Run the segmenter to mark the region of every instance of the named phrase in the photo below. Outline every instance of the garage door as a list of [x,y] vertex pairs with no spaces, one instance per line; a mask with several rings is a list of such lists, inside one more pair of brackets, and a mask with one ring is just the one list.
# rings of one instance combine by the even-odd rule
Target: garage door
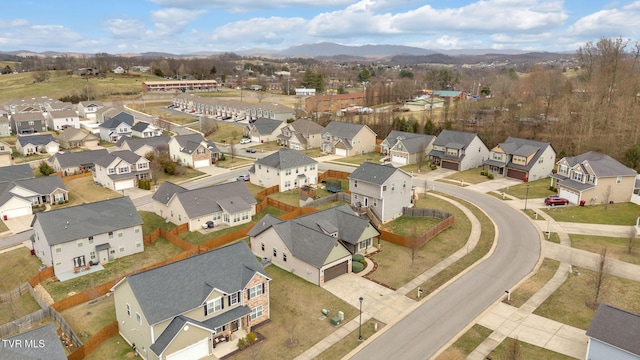
[[513,178],[521,180],[523,180],[525,176],[526,178],[526,172],[518,170],[512,169],[508,169],[507,172],[507,177]]
[[205,339],[197,343],[179,351],[175,352],[171,354],[166,357],[167,360],[193,360],[200,359],[204,357],[209,355],[208,340],[209,339]]
[[7,209],[0,212],[0,213],[4,219],[4,215],[5,216],[9,219],[13,219],[14,218],[28,215],[32,215],[32,210],[31,206],[26,206],[24,207],[9,209]]
[[341,156],[347,156],[347,150],[345,149],[337,149],[336,147],[335,152],[335,154]]
[[326,282],[348,272],[348,261],[345,261],[345,262],[335,265],[324,270],[324,282]]
[[406,165],[407,163],[407,159],[403,156],[393,155],[392,158],[392,162],[401,164]]
[[557,194],[561,197],[568,199],[570,203],[577,204],[579,200],[579,195],[578,193],[568,189],[564,188],[559,188],[559,193]]
[[459,165],[458,163],[446,161],[442,161],[441,163],[441,167],[447,169],[449,169],[457,171],[459,170]]
[[125,180],[116,182],[115,185],[115,190],[121,190],[130,188],[134,187],[134,180],[132,179],[128,180]]
[[251,138],[252,142],[260,143],[260,137],[258,136],[252,136]]
[[194,161],[194,168],[197,168],[209,166],[210,164],[209,160],[205,159],[203,160],[198,160]]

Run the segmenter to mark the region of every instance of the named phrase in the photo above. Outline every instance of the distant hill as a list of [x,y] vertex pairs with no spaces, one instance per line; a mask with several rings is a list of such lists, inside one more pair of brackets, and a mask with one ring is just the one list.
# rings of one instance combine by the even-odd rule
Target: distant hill
[[374,45],[352,46],[342,45],[334,43],[324,42],[322,43],[308,44],[291,47],[290,48],[272,53],[272,56],[291,57],[327,57],[341,55],[360,57],[386,57],[398,54],[416,55],[428,55],[436,53],[430,50],[414,47],[398,45]]

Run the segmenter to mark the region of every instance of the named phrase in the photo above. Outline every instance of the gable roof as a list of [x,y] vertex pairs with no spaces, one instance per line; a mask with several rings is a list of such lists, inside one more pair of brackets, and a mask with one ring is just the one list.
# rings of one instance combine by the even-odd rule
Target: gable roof
[[11,115],[11,119],[15,122],[32,121],[45,121],[45,119],[42,113],[40,112],[23,112],[19,113],[16,113]]
[[389,164],[378,164],[366,161],[365,161],[348,176],[349,179],[358,180],[379,185],[383,184],[394,174],[399,171],[404,171]]
[[269,279],[263,267],[257,260],[245,242],[239,242],[159,267],[132,275],[125,278],[134,294],[148,323],[152,325],[201,306],[212,290],[217,289],[227,294],[243,290],[250,280],[258,273]]
[[640,315],[625,311],[606,304],[600,304],[588,329],[586,335],[590,337],[636,355],[640,357]]
[[4,166],[0,172],[0,183],[4,182],[8,182],[16,180],[34,178],[35,176],[29,164],[20,164],[18,165]]
[[122,111],[112,116],[107,116],[107,118],[112,120],[114,119],[125,123],[130,126],[132,126],[135,120],[133,115],[123,111]]
[[[0,347],[0,357],[4,360],[37,360],[41,359],[54,360],[66,360],[67,356],[60,340],[56,329],[52,322],[31,330],[27,331],[6,338],[4,339],[13,341],[20,340],[23,346],[4,346]],[[25,344],[33,344],[36,346],[25,346]]]
[[441,146],[449,148],[466,149],[470,144],[477,136],[477,134],[473,133],[450,130],[445,129],[437,136],[434,142],[434,146]]
[[81,140],[89,138],[89,139],[93,139],[97,140],[99,138],[94,135],[90,133],[80,129],[72,127],[68,127],[59,133],[57,137],[59,141],[64,141],[64,142],[72,140]]
[[36,146],[42,145],[46,145],[52,142],[55,142],[55,140],[51,134],[41,134],[39,135],[18,136],[16,140],[19,144],[23,147],[30,144]]
[[297,133],[305,135],[306,134],[320,134],[325,128],[319,124],[308,118],[301,118],[288,125]]
[[280,148],[279,151],[258,160],[254,163],[282,170],[296,167],[318,163],[316,160],[296,150],[285,148]]
[[134,132],[135,131],[141,132],[145,130],[152,125],[148,123],[143,121],[138,121],[138,122],[134,124],[131,128]]
[[24,188],[38,194],[49,194],[58,189],[67,190],[60,176],[45,176],[41,177],[14,181],[14,185]]
[[100,166],[105,167],[109,166],[114,160],[118,158],[130,164],[134,164],[138,162],[142,157],[134,152],[127,150],[119,150],[117,151],[113,151],[102,156],[98,158],[94,161],[95,164]]
[[392,130],[389,134],[384,140],[389,146],[390,149],[400,141],[410,155],[419,152],[422,145],[422,151],[426,150],[429,146],[435,139],[435,136],[431,135],[419,134],[407,132]]
[[73,110],[55,110],[48,113],[55,119],[62,118],[67,118],[78,117],[77,111]]
[[551,143],[512,137],[508,137],[504,142],[497,145],[504,150],[506,154],[508,154],[526,157],[532,156],[531,160],[529,161],[527,165],[522,165],[516,164],[511,161],[510,160],[509,167],[520,169],[529,170],[534,166],[547,148],[551,147]]
[[262,135],[271,134],[280,126],[283,125],[283,121],[270,119],[266,118],[258,118],[250,127]]
[[57,159],[59,165],[63,168],[85,165],[94,164],[96,160],[100,159],[108,155],[108,149],[98,149],[96,150],[91,150],[76,152],[72,152],[58,153],[51,156],[48,160],[48,162],[53,163]]
[[171,136],[161,136],[146,138],[136,138],[125,136],[123,136],[116,142],[115,147],[122,148],[126,144],[130,150],[135,152],[140,148],[146,145],[156,148],[161,146],[168,145],[171,139]]
[[607,155],[592,151],[588,152],[574,157],[565,157],[564,160],[568,163],[570,167],[580,166],[583,167],[585,163],[591,168],[597,177],[631,176],[636,176],[636,171],[625,166],[616,160]]
[[328,133],[334,136],[347,139],[352,139],[364,128],[369,128],[363,124],[358,124],[342,122],[333,120],[324,129],[323,134]]
[[143,223],[133,203],[129,197],[119,197],[112,199],[44,212],[37,213],[32,222],[32,227],[37,221],[45,231],[46,241],[51,246],[78,239],[105,233],[139,225]]

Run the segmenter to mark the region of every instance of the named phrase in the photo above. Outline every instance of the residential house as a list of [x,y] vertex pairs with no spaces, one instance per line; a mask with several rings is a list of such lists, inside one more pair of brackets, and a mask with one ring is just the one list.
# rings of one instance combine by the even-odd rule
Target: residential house
[[61,342],[56,327],[53,323],[50,322],[33,329],[16,334],[6,338],[0,339],[0,357],[4,360],[25,360],[34,359],[63,360],[67,359],[66,351]]
[[427,155],[432,149],[435,136],[412,133],[392,130],[386,138],[381,142],[381,153],[387,155],[390,161],[401,165],[414,164],[421,162],[427,159]]
[[422,97],[416,99],[404,102],[404,108],[410,111],[431,111],[434,109],[438,109],[443,107],[445,101],[439,98],[433,97]]
[[[640,175],[637,175],[635,181],[633,192],[630,201],[633,203],[640,205]],[[638,234],[640,237],[640,223],[639,223],[635,226],[637,226]]]
[[249,170],[251,183],[264,187],[270,187],[278,185],[281,192],[297,188],[306,185],[312,185],[317,183],[318,174],[317,161],[298,151],[282,147],[279,151],[259,159],[253,164]]
[[12,164],[12,149],[10,145],[6,142],[2,141],[0,141],[0,167],[8,166]]
[[89,171],[94,171],[95,167],[95,161],[104,157],[110,153],[105,149],[98,149],[94,150],[90,150],[77,152],[67,152],[54,154],[46,161],[55,171],[60,173],[64,176],[67,176],[82,173]]
[[373,239],[380,234],[366,218],[359,217],[349,206],[345,204],[286,221],[266,214],[248,233],[250,237],[251,248],[255,255],[269,261],[277,266],[319,286],[341,275],[351,273],[351,266],[352,254],[358,252],[364,253],[373,246]]
[[122,137],[115,143],[115,148],[119,150],[129,150],[141,156],[145,156],[151,152],[162,151],[169,152],[169,143],[172,137],[168,136],[155,136],[157,137],[145,138]]
[[226,246],[159,267],[127,276],[112,288],[120,335],[132,346],[142,359],[200,359],[207,356],[220,358],[237,349],[236,343],[255,327],[270,318],[269,283],[271,279],[243,241]]
[[169,152],[171,159],[185,166],[191,167],[195,169],[211,165],[212,161],[216,159],[220,152],[218,148],[212,143],[208,141],[200,134],[191,134],[187,135],[175,135],[169,142]]
[[114,72],[112,73],[118,74],[122,74],[126,72],[126,70],[120,66],[118,66],[112,70]]
[[508,137],[505,142],[499,144],[490,151],[489,158],[484,161],[484,167],[488,172],[497,176],[508,177],[525,181],[536,180],[548,177],[551,173],[555,165],[556,159],[556,153],[550,143],[512,137]]
[[621,360],[636,360],[640,359],[640,320],[640,315],[605,304],[600,304],[586,333],[589,338],[587,348],[586,359],[593,360],[608,360],[612,359]]
[[11,124],[8,113],[3,113],[5,114],[0,114],[0,137],[4,137],[12,135],[11,134]]
[[44,177],[23,179],[5,182],[0,182],[0,215],[4,219],[32,215],[32,206],[48,203],[48,204],[63,202],[68,200],[68,191],[59,176]]
[[482,140],[474,133],[465,132],[450,130],[443,130],[437,137],[433,144],[433,148],[428,154],[433,164],[438,165],[443,168],[458,171],[462,171],[481,166],[489,155],[489,150]]
[[277,140],[280,145],[296,150],[304,150],[314,148],[319,148],[321,144],[322,134],[324,127],[308,118],[302,118],[288,124],[281,128],[281,133],[277,136]]
[[83,118],[92,119],[96,119],[97,110],[105,106],[101,102],[95,101],[82,101],[77,104],[78,115]]
[[155,126],[146,122],[138,121],[133,125],[131,129],[132,133],[131,135],[135,137],[142,138],[146,138],[160,136],[162,135],[162,130]]
[[188,223],[190,231],[196,231],[209,221],[214,221],[215,226],[227,225],[234,226],[248,223],[256,213],[256,202],[243,180],[190,190],[167,181],[165,181],[152,196],[154,212],[161,217],[176,224]]
[[42,112],[26,112],[22,113],[15,113],[10,116],[11,125],[11,129],[13,133],[18,135],[38,133],[47,131],[47,127],[46,120]]
[[61,111],[73,111],[74,109],[73,103],[69,102],[55,101],[44,102],[44,111],[48,113],[48,112]]
[[143,222],[139,215],[135,206],[129,197],[119,197],[111,199],[44,212],[36,213],[31,225],[34,231],[32,238],[33,251],[46,266],[53,266],[54,272],[58,278],[66,278],[75,272],[79,272],[93,265],[108,263],[123,257],[144,251],[142,227]]
[[0,173],[0,183],[14,181],[14,180],[29,179],[35,177],[32,169],[29,164],[23,163],[25,164],[12,165],[3,167]]
[[101,106],[103,107],[98,107],[96,111],[95,112],[95,118],[96,122],[100,124],[105,122],[106,121],[111,117],[115,116],[121,112],[122,111],[118,109],[113,107],[107,106]]
[[47,120],[47,124],[49,129],[58,131],[63,130],[70,127],[78,129],[80,128],[80,123],[78,115],[75,110],[59,110],[47,112],[45,116]]
[[16,140],[16,151],[20,153],[24,156],[27,156],[37,154],[52,154],[56,153],[60,150],[59,145],[55,140],[51,134],[44,134],[40,135],[18,136]]
[[134,120],[132,115],[122,112],[120,112],[114,116],[105,118],[105,121],[99,125],[100,138],[105,141],[114,142],[118,141],[120,137],[125,136],[131,136],[132,131],[131,128],[133,126]]
[[370,209],[379,220],[384,223],[403,215],[403,208],[413,206],[412,201],[413,196],[412,181],[412,175],[399,168],[396,168],[390,164],[383,165],[370,162],[363,162],[360,166],[349,175],[349,189],[351,192],[351,204],[355,207],[364,207]]
[[96,136],[88,131],[73,127],[68,127],[61,131],[57,137],[57,140],[61,147],[66,149],[83,148],[97,148],[100,144],[100,139]]
[[605,202],[629,202],[633,193],[636,179],[636,171],[625,166],[609,156],[598,152],[591,151],[577,156],[563,158],[557,162],[557,172],[551,175],[551,186],[557,188],[559,196],[567,199],[574,204],[578,204],[583,201],[589,204],[595,204]]
[[244,135],[250,138],[252,142],[261,143],[273,141],[277,140],[279,134],[281,134],[281,130],[288,124],[283,121],[265,118],[258,118],[252,123],[246,126],[244,131]]
[[117,191],[135,187],[139,179],[151,179],[150,162],[144,157],[127,150],[111,152],[95,160],[95,168],[93,174],[93,180],[105,187]]
[[376,134],[367,125],[342,122],[336,121],[332,121],[323,129],[321,148],[323,152],[343,156],[350,156],[368,153],[375,150],[376,142]]

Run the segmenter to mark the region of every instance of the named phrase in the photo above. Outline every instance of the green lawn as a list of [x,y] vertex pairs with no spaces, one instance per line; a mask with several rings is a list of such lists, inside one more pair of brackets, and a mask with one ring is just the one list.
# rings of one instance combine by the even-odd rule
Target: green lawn
[[30,250],[26,247],[22,247],[5,253],[0,253],[0,293],[3,293],[12,290],[28,280],[39,271],[40,261],[37,257],[30,254]]
[[511,300],[510,305],[518,308],[523,305],[526,301],[546,284],[555,274],[561,262],[551,259],[545,258],[536,273],[530,277],[523,283],[511,292],[510,296]]
[[[362,343],[359,339],[360,329],[356,329],[327,349],[318,356],[313,359],[318,360],[327,360],[340,359],[357,347]],[[376,333],[375,326],[376,323],[379,331],[386,325],[374,319],[370,319],[362,324],[361,332],[364,340],[368,339]]]
[[380,160],[385,156],[377,152],[371,152],[361,155],[356,155],[348,157],[342,158],[337,159],[336,161],[342,163],[348,163],[357,166],[366,161],[372,162],[377,164],[381,164]]
[[418,237],[425,233],[436,225],[442,221],[436,218],[411,217],[409,216],[402,216],[384,225],[385,229],[397,234],[408,237]]
[[206,138],[213,141],[217,143],[230,143],[237,144],[243,136],[244,124],[231,123],[219,121],[218,120],[216,130],[210,135]]
[[509,338],[507,338],[489,355],[494,359],[516,359],[539,360],[570,360],[574,358],[558,353],[520,341]]
[[102,360],[125,359],[131,359],[135,358],[131,346],[119,335],[117,335],[108,339],[104,342],[95,350],[84,359],[87,360]]
[[[336,330],[330,323],[329,318],[322,318],[321,309],[329,309],[333,315],[340,311],[344,311],[345,323],[355,318],[359,310],[321,288],[271,264],[265,269],[272,280],[270,284],[270,297],[271,321],[255,330],[262,334],[267,340],[260,344],[260,354],[266,358],[275,359],[292,359],[331,334]],[[230,357],[230,359],[253,359],[251,350],[246,350]],[[293,333],[294,345],[290,345],[290,333]]]
[[98,332],[105,326],[117,320],[113,296],[103,296],[98,299],[83,303],[62,311],[61,314],[74,330],[83,342],[87,340]]
[[[581,268],[573,267],[574,273],[539,307],[533,313],[538,315],[585,330],[588,328],[595,313],[593,309],[589,308],[586,304],[592,301],[595,289],[593,280],[596,272]],[[640,283],[609,275],[601,291],[600,303],[606,303],[613,306],[635,312],[640,308]]]
[[414,261],[414,267],[411,266],[411,249],[383,241],[381,245],[382,251],[372,256],[379,266],[377,271],[369,275],[373,279],[394,288],[398,288],[405,284],[464,246],[471,232],[471,223],[462,211],[447,201],[431,196],[422,195],[416,204],[416,208],[436,208],[454,214],[455,222],[451,227],[445,230],[418,249]]
[[168,181],[175,183],[179,183],[199,176],[205,175],[204,173],[195,169],[188,167],[184,167],[185,172],[184,175],[170,175],[163,172],[159,172],[158,174],[154,174],[154,176],[157,175],[152,181],[152,185],[159,187],[163,182]]
[[[553,191],[549,190],[550,182],[550,178],[545,178],[533,181],[532,181],[501,189],[499,190],[504,192],[509,195],[513,196],[519,199],[523,199],[527,198],[531,199],[536,198],[543,198],[556,193]],[[526,191],[528,186],[528,192]]]
[[[571,244],[572,247],[596,253],[600,252],[602,248],[607,248],[607,256],[611,258],[617,259],[631,264],[640,265],[640,240],[634,236],[629,238],[618,238],[602,236],[570,234]],[[632,251],[628,252],[628,241],[632,241]]]
[[158,215],[152,212],[146,211],[140,211],[138,212],[141,217],[143,221],[143,234],[147,235],[154,231],[158,228],[162,228],[166,230],[171,230],[177,226],[173,222],[168,222],[164,219]]
[[476,184],[484,182],[490,180],[486,176],[480,175],[481,170],[477,168],[472,168],[474,169],[469,169],[461,172],[457,172],[446,177],[447,179],[460,182],[461,179],[465,183],[472,184]]
[[48,280],[43,281],[42,284],[50,294],[56,302],[61,300],[73,293],[78,293],[115,279],[129,274],[140,269],[157,263],[178,254],[183,251],[164,238],[160,238],[152,244],[145,246],[144,252],[117,259],[114,262],[104,265],[104,270],[93,273],[63,282]]
[[12,321],[36,311],[41,309],[40,307],[34,298],[28,293],[14,299],[10,302],[2,303],[0,305],[0,324],[4,324]]
[[492,333],[492,330],[476,324],[467,331],[446,350],[441,355],[436,358],[439,360],[463,359],[468,355]]
[[609,204],[605,211],[605,205],[573,206],[553,207],[543,210],[556,221],[563,222],[589,223],[615,225],[626,225],[631,226],[635,224],[640,210],[640,205],[629,203],[621,203]]

